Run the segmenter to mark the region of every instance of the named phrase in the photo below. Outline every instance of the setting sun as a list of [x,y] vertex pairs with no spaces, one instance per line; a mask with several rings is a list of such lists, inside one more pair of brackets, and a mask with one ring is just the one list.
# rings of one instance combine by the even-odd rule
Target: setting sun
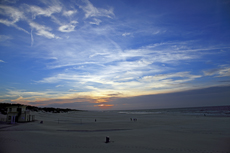
[[98,105],[94,105],[94,107],[99,107],[103,109],[107,109],[113,107],[115,105],[111,104],[100,104]]

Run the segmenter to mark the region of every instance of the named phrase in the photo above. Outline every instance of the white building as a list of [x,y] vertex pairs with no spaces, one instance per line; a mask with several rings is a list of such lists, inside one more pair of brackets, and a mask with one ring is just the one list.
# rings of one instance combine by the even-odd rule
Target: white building
[[16,122],[26,122],[33,121],[35,120],[35,116],[34,115],[30,115],[30,111],[25,109],[27,108],[26,107],[28,106],[11,106],[7,107],[7,116],[6,121],[9,123],[14,124]]

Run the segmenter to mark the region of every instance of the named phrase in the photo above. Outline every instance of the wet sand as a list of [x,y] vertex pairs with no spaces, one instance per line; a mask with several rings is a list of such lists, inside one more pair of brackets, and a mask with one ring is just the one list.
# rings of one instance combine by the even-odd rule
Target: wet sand
[[[230,153],[230,117],[183,116],[176,114],[121,114],[114,111],[106,112],[92,112],[81,112],[61,113],[57,114],[38,112],[32,112],[36,117],[37,121],[26,123],[18,123],[13,125],[9,124],[0,124],[0,153],[23,153],[27,152],[40,153],[40,152],[47,153],[61,153],[66,152],[70,153],[74,152],[83,153],[92,153],[96,152],[105,153],[184,153]],[[110,139],[110,143],[105,143],[105,142],[108,135]],[[130,120],[130,118],[137,118],[137,121]],[[43,124],[39,124],[42,119]]]

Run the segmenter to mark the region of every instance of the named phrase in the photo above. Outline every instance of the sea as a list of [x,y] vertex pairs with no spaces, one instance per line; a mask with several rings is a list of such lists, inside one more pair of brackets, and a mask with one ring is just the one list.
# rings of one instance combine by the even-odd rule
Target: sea
[[134,110],[130,110],[118,111],[118,113],[127,114],[134,114],[138,115],[151,114],[165,114],[178,115],[182,115],[199,116],[217,117],[230,117],[230,105],[226,106],[214,106],[196,107],[178,108],[159,109],[148,109]]

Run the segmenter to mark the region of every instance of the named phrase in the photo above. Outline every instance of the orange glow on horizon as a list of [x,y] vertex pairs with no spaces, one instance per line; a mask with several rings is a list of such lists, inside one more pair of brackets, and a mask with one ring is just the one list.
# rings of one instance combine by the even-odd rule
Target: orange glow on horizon
[[94,105],[94,107],[99,107],[103,109],[107,109],[113,107],[115,105],[111,104],[100,104],[98,105]]

